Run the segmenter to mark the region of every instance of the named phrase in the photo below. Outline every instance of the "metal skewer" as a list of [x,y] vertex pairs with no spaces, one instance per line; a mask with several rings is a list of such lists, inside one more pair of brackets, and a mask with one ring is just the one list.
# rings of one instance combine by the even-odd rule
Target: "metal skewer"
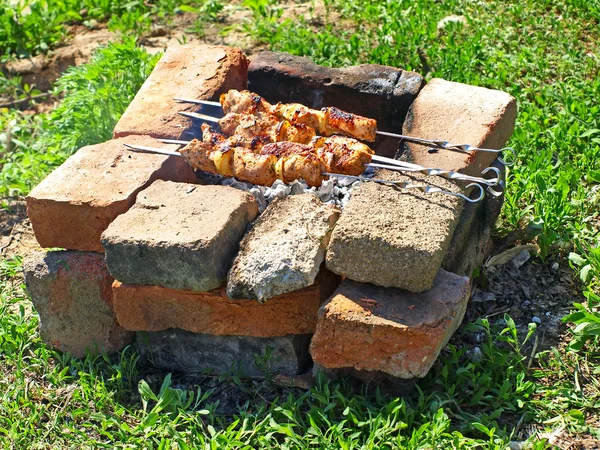
[[[355,176],[333,173],[324,172],[323,175],[345,178],[349,178],[362,181],[368,181],[383,184],[393,185],[403,189],[418,189],[427,194],[438,193],[455,196],[462,198],[466,201],[473,203],[480,201],[484,196],[484,191],[481,185],[477,183],[471,183],[464,188],[468,189],[474,187],[478,188],[480,192],[477,198],[473,199],[463,194],[444,190],[433,186],[416,184],[408,182],[394,181],[371,178],[360,176]],[[181,153],[174,151],[139,145],[122,144],[127,148],[133,151],[183,157]]]
[[201,114],[197,113],[185,112],[179,112],[180,115],[191,118],[198,119],[214,123],[219,123],[219,119],[214,117]]
[[[373,163],[365,165],[368,167],[380,168],[402,172],[419,172],[427,175],[438,176],[458,181],[464,181],[480,183],[489,187],[499,185],[501,182],[500,170],[494,167],[489,167],[482,171],[482,176],[492,171],[497,177],[489,179],[471,176],[452,171],[425,167],[415,164],[401,161],[376,155],[372,155],[372,160],[381,162],[386,164]],[[159,139],[161,142],[169,144],[188,145],[189,141],[166,139]],[[493,195],[502,195],[494,191],[489,191]]]
[[433,186],[417,184],[414,184],[410,182],[386,180],[366,177],[331,173],[326,172],[322,175],[353,179],[361,181],[367,181],[391,185],[405,189],[417,189],[427,194],[438,193],[454,196],[462,198],[466,201],[473,203],[476,203],[483,199],[485,193],[483,187],[477,183],[472,183],[466,186],[465,189],[476,188],[479,190],[479,195],[474,199],[464,194],[444,190]]
[[[506,166],[512,166],[516,157],[516,151],[511,147],[505,147],[501,149],[480,148],[469,144],[455,144],[447,141],[434,139],[427,139],[393,133],[382,131],[376,131],[376,134],[384,136],[392,137],[409,142],[418,144],[431,146],[429,152],[435,152],[439,150],[445,150],[466,153],[474,151],[493,153],[499,154],[503,152],[510,152],[512,155],[511,161],[507,161],[499,157],[498,161]],[[192,118],[200,119],[218,124],[218,118],[196,113],[180,112],[183,115]],[[221,107],[221,103],[212,101],[176,98],[174,99],[182,102]]]
[[222,107],[221,103],[220,102],[204,100],[191,99],[183,98],[177,98],[177,97],[173,99],[184,103],[189,103],[205,105],[210,106]]
[[139,145],[135,145],[124,143],[124,146],[131,150],[148,153],[161,154],[171,156],[177,156],[181,157],[183,155],[176,151],[172,151],[151,147]]

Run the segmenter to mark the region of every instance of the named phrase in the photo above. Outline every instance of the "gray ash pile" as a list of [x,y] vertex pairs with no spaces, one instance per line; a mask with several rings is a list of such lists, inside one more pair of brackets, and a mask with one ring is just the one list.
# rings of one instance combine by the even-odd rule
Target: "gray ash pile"
[[[248,192],[254,196],[259,206],[259,210],[261,214],[274,199],[294,195],[309,193],[318,197],[323,203],[336,206],[343,209],[348,202],[352,194],[352,190],[359,186],[362,182],[352,178],[338,177],[330,177],[330,179],[324,181],[320,187],[309,187],[307,183],[302,180],[292,182],[291,184],[286,184],[280,180],[276,180],[270,187],[260,186],[245,182],[241,182],[233,178],[229,178],[219,177],[219,180],[214,180],[214,184],[218,184],[232,187]],[[373,169],[368,169],[362,177],[373,177]]]

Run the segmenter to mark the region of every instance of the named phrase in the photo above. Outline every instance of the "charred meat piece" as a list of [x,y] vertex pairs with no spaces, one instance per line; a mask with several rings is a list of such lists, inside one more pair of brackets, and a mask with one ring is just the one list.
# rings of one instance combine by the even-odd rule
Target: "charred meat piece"
[[340,134],[371,142],[376,141],[376,130],[377,126],[375,120],[351,113],[348,113],[333,107],[328,107],[321,110],[324,114],[323,124],[326,129],[319,129],[320,133],[329,136],[336,134]]
[[259,95],[246,90],[241,91],[233,90],[229,90],[228,92],[221,95],[219,100],[225,113],[239,113],[252,114],[271,111],[272,105],[265,100]]
[[303,144],[287,142],[278,142],[265,145],[259,153],[264,154],[275,155],[278,159],[276,166],[276,174],[278,178],[287,183],[300,179],[304,179],[309,186],[320,186],[324,178],[322,173],[326,171],[327,167],[311,147]]
[[271,142],[285,141],[307,143],[316,135],[315,130],[303,124],[293,124],[286,120],[281,120],[273,114],[263,113],[249,114],[233,113],[229,113],[219,120],[219,124],[224,134],[232,136],[235,135],[243,137],[249,141],[255,137],[261,137]]
[[210,157],[214,147],[197,139],[193,139],[189,144],[179,150],[179,151],[185,159],[193,168],[212,173],[218,173],[214,163]]

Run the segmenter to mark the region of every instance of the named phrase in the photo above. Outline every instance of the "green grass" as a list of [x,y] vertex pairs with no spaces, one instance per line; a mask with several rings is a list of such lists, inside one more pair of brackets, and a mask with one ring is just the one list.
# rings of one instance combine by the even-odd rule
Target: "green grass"
[[111,138],[115,124],[153,68],[159,56],[151,56],[136,46],[132,39],[126,39],[123,43],[110,45],[96,53],[88,64],[70,69],[58,80],[54,91],[56,96],[64,96],[59,106],[47,115],[29,116],[13,110],[0,115],[0,129],[5,130],[0,140],[6,147],[0,155],[0,196],[16,196],[25,194],[50,171],[59,165],[69,156],[83,146],[105,141]]
[[219,0],[160,0],[149,2],[141,0],[22,0],[16,6],[8,0],[1,0],[0,5],[0,60],[16,57],[26,57],[47,52],[69,38],[69,25],[82,25],[91,29],[97,27],[99,23],[105,23],[109,30],[128,35],[141,36],[149,31],[153,23],[170,26],[175,16],[184,12],[197,13],[197,18],[195,30],[202,33],[202,22],[216,21],[223,6]]
[[[503,449],[511,438],[511,431],[498,422],[515,414],[538,418],[540,413],[532,399],[537,390],[535,383],[525,377],[525,358],[521,356],[514,326],[510,320],[503,331],[492,331],[486,320],[472,326],[475,331],[484,333],[483,357],[469,360],[461,350],[451,346],[433,372],[420,385],[420,391],[406,399],[386,397],[371,389],[367,392],[354,392],[344,383],[333,383],[320,379],[308,392],[284,390],[267,382],[253,382],[224,378],[219,382],[232,384],[251,398],[232,416],[217,415],[212,390],[187,391],[176,387],[169,376],[150,385],[145,380],[136,354],[128,349],[116,357],[89,357],[81,361],[55,353],[40,342],[37,317],[24,308],[23,286],[13,283],[20,268],[18,259],[1,262],[0,347],[2,351],[0,370],[0,442],[6,448],[79,448],[83,446],[99,448],[451,448],[479,446],[486,448]],[[559,418],[579,430],[583,410],[559,412]],[[542,441],[531,448],[545,448]]]
[[[338,66],[360,63],[387,64],[423,73],[425,59],[429,76],[505,90],[517,98],[519,109],[517,127],[510,143],[518,151],[518,161],[509,174],[509,185],[498,233],[503,234],[520,227],[535,230],[542,258],[564,258],[576,272],[586,298],[566,320],[573,322],[570,346],[541,353],[533,359],[524,352],[512,320],[507,316],[498,324],[483,320],[461,327],[465,336],[480,336],[481,355],[476,355],[458,341],[449,346],[415,393],[402,400],[378,394],[372,386],[354,393],[346,383],[321,380],[308,392],[284,389],[269,382],[243,381],[236,376],[225,377],[216,385],[229,385],[249,400],[233,414],[217,414],[215,383],[205,382],[195,391],[186,390],[170,377],[154,373],[139,363],[137,354],[129,348],[118,356],[76,360],[52,351],[39,340],[37,320],[19,282],[20,259],[0,260],[0,445],[9,448],[504,448],[533,423],[538,430],[562,429],[571,438],[583,433],[600,439],[599,313],[600,254],[598,229],[600,126],[600,1],[538,0],[472,2],[464,0],[375,1],[369,2],[326,0],[327,11],[320,21],[281,21],[280,4],[266,0],[244,0],[254,15],[241,29],[270,48],[309,56],[319,63]],[[104,48],[88,65],[69,71],[57,84],[64,99],[51,115],[29,116],[15,110],[1,111],[0,195],[21,196],[79,146],[104,140],[156,61],[129,41]],[[0,47],[5,55],[41,52],[65,39],[68,21],[96,20],[113,21],[127,34],[135,17],[143,17],[141,30],[153,19],[163,23],[179,9],[198,8],[218,14],[220,4],[116,2],[86,1],[87,18],[77,18],[84,3],[69,1],[40,3],[21,30],[2,14],[5,32],[0,32]],[[2,89],[13,97],[28,95],[17,81],[0,78]],[[437,21],[452,13],[466,16],[467,25],[453,23],[438,31]],[[531,439],[530,448],[546,448],[544,441]]]

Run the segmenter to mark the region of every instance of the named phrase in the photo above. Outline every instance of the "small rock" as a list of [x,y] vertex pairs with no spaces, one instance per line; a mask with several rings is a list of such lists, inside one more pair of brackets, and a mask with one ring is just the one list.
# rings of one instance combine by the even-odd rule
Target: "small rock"
[[317,194],[320,199],[324,202],[326,202],[330,200],[333,194],[333,191],[334,185],[332,180],[325,180],[319,189]]
[[518,269],[524,265],[531,257],[529,250],[522,250],[517,256],[513,258],[511,262],[513,266],[517,269]]
[[291,195],[296,195],[303,194],[305,191],[305,187],[302,183],[298,181],[294,181],[290,186],[290,191]]
[[264,195],[262,191],[256,187],[253,188],[249,190],[250,194],[253,195],[258,204],[259,212],[261,213],[265,210],[267,206],[267,202]]
[[553,262],[551,266],[551,270],[554,272],[558,272],[560,267],[558,262]]
[[542,322],[542,321],[538,316],[533,316],[531,320],[533,321],[531,322],[538,324],[539,326]]
[[343,187],[346,188],[352,185],[355,181],[351,178],[340,178],[336,179],[338,185]]
[[472,298],[473,303],[474,302],[487,302],[496,301],[496,297],[493,293],[489,292],[486,292],[476,291]]

